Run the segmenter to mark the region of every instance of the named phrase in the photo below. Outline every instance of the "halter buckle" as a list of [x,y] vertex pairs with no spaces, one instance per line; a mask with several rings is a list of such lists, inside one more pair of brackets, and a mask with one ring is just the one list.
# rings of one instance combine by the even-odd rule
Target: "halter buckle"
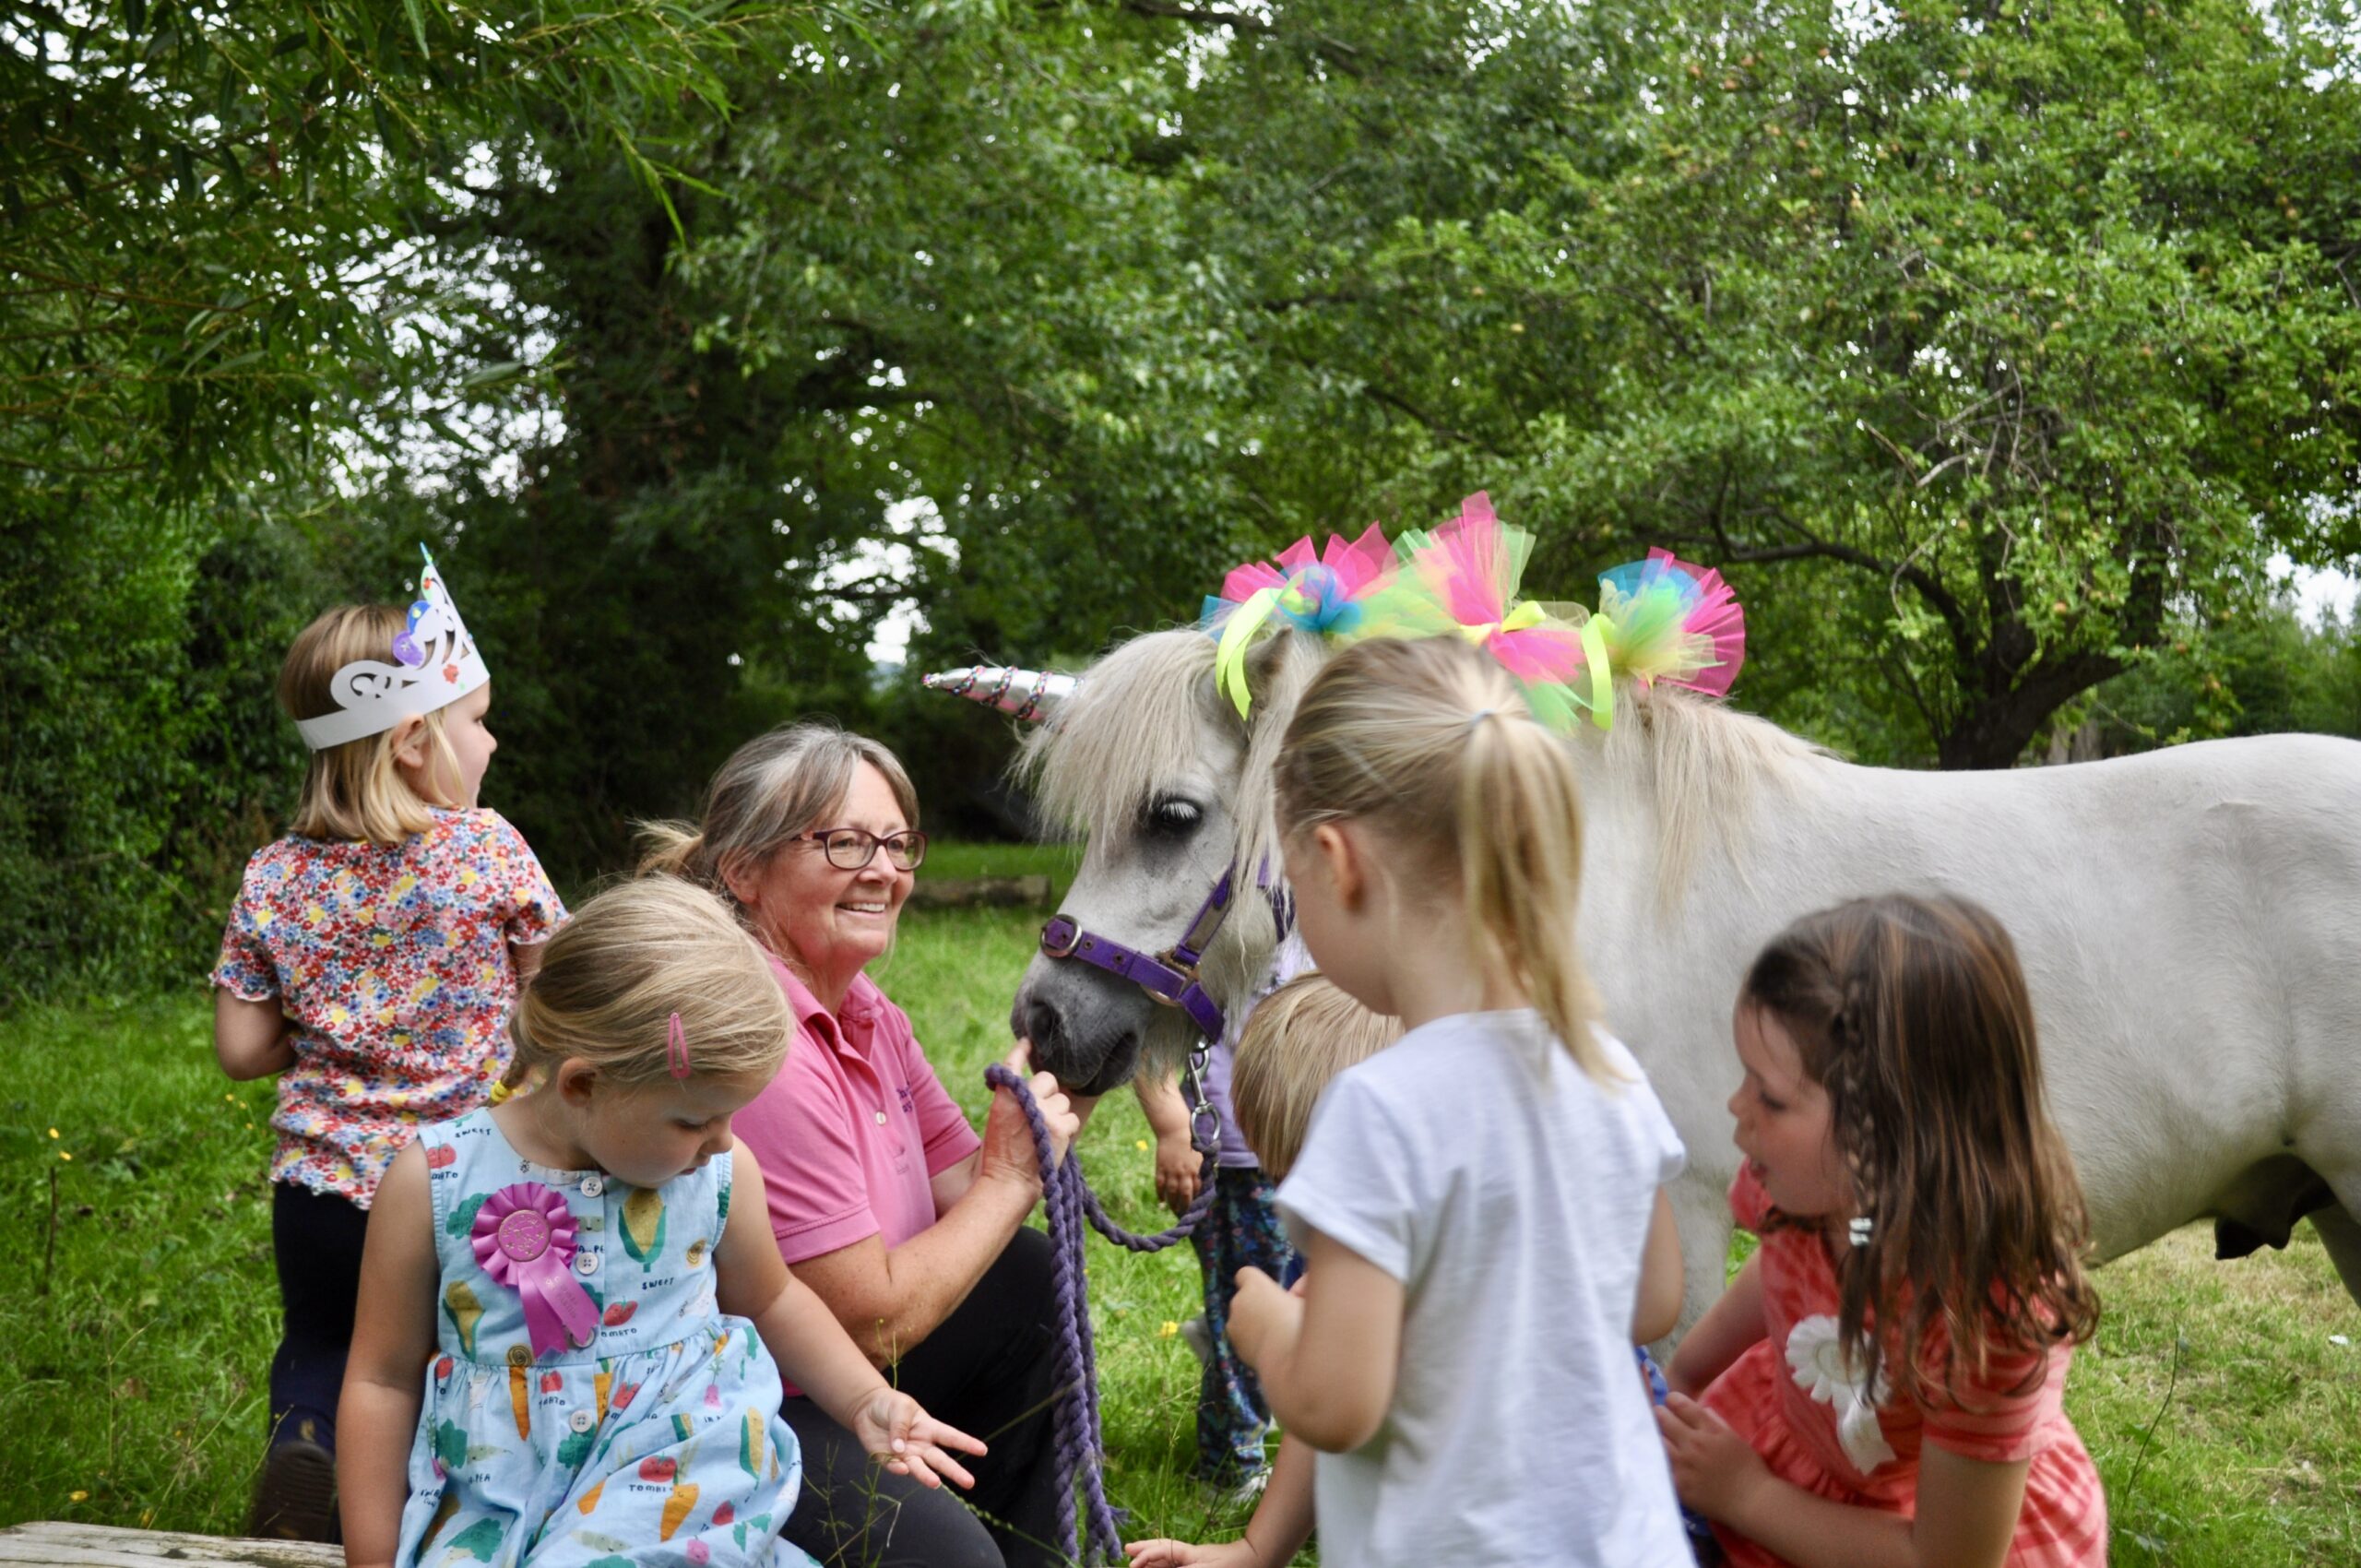
[[1062,914],[1052,917],[1043,927],[1039,943],[1042,952],[1053,958],[1062,958],[1072,956],[1083,934],[1077,921]]
[[1178,956],[1180,950],[1177,947],[1157,955],[1157,961],[1180,978],[1183,983],[1169,994],[1144,983],[1142,988],[1161,1004],[1176,1008],[1182,1005],[1181,999],[1192,987],[1200,986],[1197,964],[1182,959]]

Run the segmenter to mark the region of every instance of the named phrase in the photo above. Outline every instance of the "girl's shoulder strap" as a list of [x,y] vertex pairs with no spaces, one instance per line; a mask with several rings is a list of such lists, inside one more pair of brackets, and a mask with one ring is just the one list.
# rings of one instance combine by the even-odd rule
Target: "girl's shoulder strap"
[[736,1146],[733,1142],[732,1149],[709,1163],[715,1173],[715,1200],[718,1212],[718,1221],[726,1222],[730,1211],[734,1185]]
[[438,1244],[451,1229],[454,1215],[461,1216],[457,1229],[463,1235],[473,1217],[469,1202],[471,1187],[478,1201],[488,1189],[478,1168],[488,1158],[503,1163],[510,1152],[487,1107],[480,1107],[458,1117],[421,1125],[417,1138],[425,1158]]

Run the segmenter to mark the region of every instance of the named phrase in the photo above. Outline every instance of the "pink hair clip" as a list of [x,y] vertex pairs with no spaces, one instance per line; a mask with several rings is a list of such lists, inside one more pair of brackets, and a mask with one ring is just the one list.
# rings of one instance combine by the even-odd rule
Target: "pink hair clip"
[[679,1013],[675,1011],[670,1014],[668,1030],[668,1061],[670,1075],[677,1079],[685,1079],[692,1075],[692,1071],[684,1028]]

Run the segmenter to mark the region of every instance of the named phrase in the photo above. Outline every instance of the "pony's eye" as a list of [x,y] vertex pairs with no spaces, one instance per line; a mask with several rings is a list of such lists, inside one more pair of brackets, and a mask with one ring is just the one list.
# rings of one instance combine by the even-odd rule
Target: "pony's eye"
[[1150,805],[1145,825],[1149,832],[1162,837],[1183,838],[1193,833],[1203,820],[1203,810],[1192,802],[1176,797],[1160,800]]

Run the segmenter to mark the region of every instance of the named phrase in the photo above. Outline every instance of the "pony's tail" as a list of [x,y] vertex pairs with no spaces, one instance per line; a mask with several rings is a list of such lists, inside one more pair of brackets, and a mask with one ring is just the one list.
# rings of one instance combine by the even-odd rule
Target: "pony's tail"
[[1596,1003],[1575,943],[1581,870],[1581,804],[1576,769],[1564,743],[1519,707],[1503,707],[1472,720],[1461,753],[1457,818],[1457,846],[1465,905],[1475,922],[1487,967],[1523,991],[1588,1077],[1604,1085],[1621,1081],[1593,1032]]

